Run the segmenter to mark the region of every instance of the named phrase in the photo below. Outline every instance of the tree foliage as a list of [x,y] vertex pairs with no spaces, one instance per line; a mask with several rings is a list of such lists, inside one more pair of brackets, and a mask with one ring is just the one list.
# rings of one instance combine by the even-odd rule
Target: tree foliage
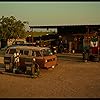
[[19,38],[23,38],[25,35],[25,24],[29,24],[28,23],[27,21],[21,22],[23,21],[17,20],[14,16],[6,17],[2,16],[0,19],[0,38],[8,39],[12,38],[16,38],[15,39],[19,37]]

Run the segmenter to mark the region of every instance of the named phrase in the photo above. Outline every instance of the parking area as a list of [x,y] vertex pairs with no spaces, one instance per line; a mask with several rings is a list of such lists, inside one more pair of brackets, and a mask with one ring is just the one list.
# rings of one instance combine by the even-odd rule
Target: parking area
[[[100,62],[88,62],[86,63],[82,61],[82,55],[80,54],[58,54],[58,65],[53,69],[45,70],[47,69],[41,69],[40,75],[39,77],[34,79],[30,78],[13,76],[10,75],[0,74],[0,98],[17,97],[23,98],[27,97],[38,98],[90,98],[99,98],[100,96]],[[0,68],[3,67],[3,59],[4,58],[0,57]]]

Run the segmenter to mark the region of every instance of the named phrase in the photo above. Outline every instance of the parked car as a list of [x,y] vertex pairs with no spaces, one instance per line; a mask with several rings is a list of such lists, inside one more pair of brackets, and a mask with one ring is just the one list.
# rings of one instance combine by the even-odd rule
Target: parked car
[[13,46],[16,45],[20,45],[18,46],[25,44],[27,42],[23,40],[16,40],[15,41],[14,40],[12,44]]
[[3,50],[7,50],[7,48],[14,46],[22,46],[26,44],[26,41],[22,40],[17,40],[13,41],[12,45],[6,46],[0,49],[3,51]]
[[[29,74],[33,74],[37,72],[39,72],[37,71],[41,68],[54,68],[56,66],[57,62],[57,56],[52,53],[50,48],[45,47],[41,47],[27,46],[12,46],[14,47],[9,47],[6,51],[4,57],[5,71],[15,72],[13,71],[16,70],[17,72],[21,72]],[[14,53],[17,53],[15,52],[19,53],[19,61],[18,66],[15,66],[14,57]]]

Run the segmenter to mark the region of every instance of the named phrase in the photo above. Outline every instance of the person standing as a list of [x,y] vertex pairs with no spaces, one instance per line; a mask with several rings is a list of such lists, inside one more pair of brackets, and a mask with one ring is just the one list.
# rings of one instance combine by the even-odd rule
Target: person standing
[[14,55],[14,67],[13,71],[15,74],[15,69],[16,71],[19,65],[19,60],[20,54],[17,52],[15,52]]

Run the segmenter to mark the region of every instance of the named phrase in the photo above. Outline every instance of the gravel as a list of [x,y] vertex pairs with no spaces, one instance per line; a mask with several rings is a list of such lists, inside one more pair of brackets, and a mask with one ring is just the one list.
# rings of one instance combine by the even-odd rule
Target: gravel
[[[67,58],[66,54],[63,59],[60,56],[58,60],[58,64],[55,68],[51,70],[41,69],[41,72],[39,77],[37,78],[30,78],[15,76],[0,74],[0,98],[99,98],[100,96],[100,62],[89,62],[85,63],[79,58],[75,59],[74,57],[73,60],[70,58],[67,59]],[[1,64],[3,60],[2,61],[0,57]]]

